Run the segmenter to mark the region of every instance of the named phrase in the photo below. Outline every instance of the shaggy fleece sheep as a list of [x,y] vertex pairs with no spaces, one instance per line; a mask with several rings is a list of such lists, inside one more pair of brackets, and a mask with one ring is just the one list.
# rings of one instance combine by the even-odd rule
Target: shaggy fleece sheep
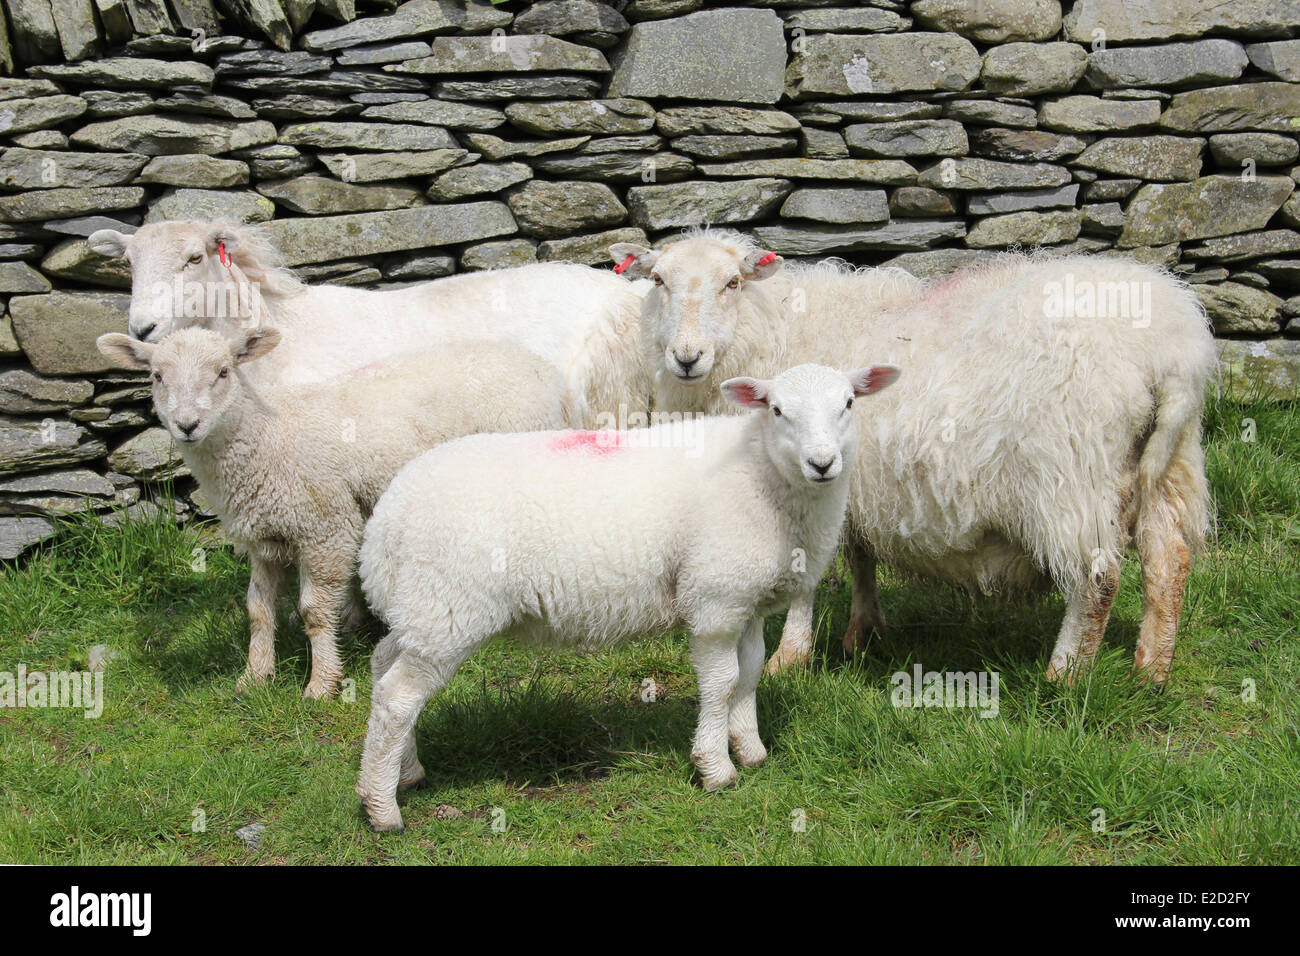
[[102,255],[128,257],[133,275],[128,330],[139,340],[157,342],[174,329],[201,325],[233,338],[248,327],[274,326],[282,335],[280,348],[243,371],[248,381],[261,385],[291,385],[319,381],[399,354],[467,339],[508,341],[537,353],[561,374],[570,393],[571,425],[594,425],[597,412],[616,412],[621,403],[638,412],[645,407],[649,378],[641,372],[635,343],[640,297],[649,284],[630,284],[607,272],[573,264],[547,263],[461,275],[380,291],[334,285],[306,285],[283,267],[264,228],[217,222],[178,221],[146,224],[130,235],[103,229],[89,236],[88,245]]
[[[866,355],[908,367],[907,379],[872,408],[853,482],[845,539],[853,580],[853,607],[843,646],[853,651],[883,620],[875,588],[875,560],[979,592],[1009,592],[1053,581],[1067,596],[1067,611],[1049,665],[1051,678],[1073,675],[1097,653],[1118,583],[1121,554],[1134,542],[1143,565],[1145,610],[1134,666],[1155,682],[1167,678],[1191,553],[1201,545],[1211,516],[1200,441],[1200,414],[1215,355],[1206,316],[1187,287],[1163,271],[1122,258],[1007,255],[928,284],[896,269],[854,269],[835,263],[782,268],[782,260],[735,233],[704,231],[655,252],[630,243],[612,246],[611,257],[656,284],[643,303],[643,343],[655,371],[655,408],[679,411],[718,411],[714,385],[743,368],[763,374],[799,361],[849,365]],[[770,670],[806,658],[810,648],[811,595],[794,606]]]
[[527,350],[504,343],[450,343],[431,353],[418,353],[324,383],[275,388],[259,387],[246,380],[245,367],[269,353],[280,340],[276,329],[245,330],[233,342],[210,330],[190,328],[177,331],[155,346],[117,333],[99,337],[100,351],[123,368],[151,370],[154,406],[230,537],[248,549],[252,567],[247,599],[251,633],[248,664],[239,687],[264,681],[273,675],[275,610],[290,563],[299,568],[299,609],[312,649],[311,677],[303,696],[320,699],[336,693],[342,672],[335,641],[339,615],[348,595],[365,521],[394,474],[415,455],[445,440],[480,432],[553,428],[564,424],[564,386],[551,365]]
[[372,707],[357,790],[377,831],[402,827],[395,791],[425,779],[412,732],[421,708],[475,650],[499,634],[579,646],[608,643],[682,626],[689,628],[702,700],[692,756],[709,790],[736,780],[727,740],[743,765],[754,766],[767,757],[758,733],[755,691],[764,658],[762,619],[817,582],[836,548],[848,493],[845,465],[856,460],[854,397],[879,391],[898,375],[894,366],[873,366],[845,374],[806,364],[768,381],[737,377],[721,385],[730,400],[753,410],[745,417],[727,416],[626,431],[482,435],[450,442],[415,459],[398,474],[368,523],[360,553],[361,581],[370,604],[392,629],[374,651]]

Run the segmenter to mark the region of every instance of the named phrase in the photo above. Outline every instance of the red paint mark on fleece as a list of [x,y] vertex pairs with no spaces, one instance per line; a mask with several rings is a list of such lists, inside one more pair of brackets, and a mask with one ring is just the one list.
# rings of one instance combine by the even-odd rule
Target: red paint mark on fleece
[[382,369],[386,363],[378,362],[374,362],[351,370],[346,374],[351,375],[358,374],[365,371]]
[[589,431],[564,432],[549,442],[548,450],[559,453],[575,451],[588,451],[600,454],[608,454],[626,445],[626,435],[615,431]]

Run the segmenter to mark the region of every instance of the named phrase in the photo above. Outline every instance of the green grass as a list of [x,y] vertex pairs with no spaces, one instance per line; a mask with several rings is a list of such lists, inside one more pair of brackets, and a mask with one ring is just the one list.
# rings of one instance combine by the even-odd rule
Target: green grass
[[[402,797],[407,832],[380,838],[365,828],[353,790],[368,707],[370,633],[343,641],[354,701],[305,702],[308,647],[287,603],[282,614],[276,681],[238,698],[233,689],[246,652],[245,561],[209,542],[204,571],[192,571],[193,549],[209,539],[200,528],[176,529],[165,520],[113,530],[72,521],[55,544],[0,576],[0,671],[80,669],[91,646],[105,643],[123,653],[109,664],[102,718],[67,709],[0,709],[0,858],[3,863],[1296,863],[1300,858],[1297,628],[1300,621],[1300,422],[1292,405],[1211,403],[1207,462],[1219,512],[1218,537],[1193,570],[1171,684],[1159,694],[1128,676],[1141,608],[1136,562],[1127,562],[1105,649],[1089,679],[1065,690],[1042,677],[1063,608],[1059,598],[1009,605],[977,601],[884,574],[882,591],[891,629],[855,661],[844,661],[837,644],[849,612],[847,588],[833,574],[819,595],[816,662],[807,670],[762,680],[759,717],[771,758],[728,792],[701,792],[688,757],[696,691],[681,635],[585,657],[497,646],[467,664],[422,716],[417,733],[432,787]],[[1001,677],[1000,716],[983,720],[970,710],[892,708],[888,676],[917,662],[933,670],[995,669]],[[253,821],[267,825],[261,849],[248,849],[234,831]],[[656,702],[641,701],[643,680],[662,685]],[[769,649],[779,639],[780,618],[767,622]],[[1241,440],[1247,417],[1255,421],[1255,442]],[[1254,682],[1254,701],[1242,700],[1244,681]]]

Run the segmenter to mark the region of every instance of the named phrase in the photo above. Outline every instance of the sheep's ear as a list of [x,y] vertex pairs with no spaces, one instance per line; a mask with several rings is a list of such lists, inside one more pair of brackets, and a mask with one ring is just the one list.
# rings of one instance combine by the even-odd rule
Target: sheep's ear
[[649,276],[660,254],[639,244],[629,243],[617,243],[610,246],[608,250],[611,259],[616,263],[614,272],[636,278],[643,278]]
[[848,375],[856,397],[873,394],[893,384],[901,374],[901,370],[898,366],[890,364],[878,364],[854,370]]
[[209,254],[216,254],[223,245],[227,254],[233,253],[239,244],[239,235],[237,230],[228,224],[218,223],[213,226],[206,239],[206,247]]
[[263,327],[249,330],[244,333],[242,338],[235,342],[234,355],[238,365],[262,357],[273,349],[281,340],[281,334],[277,329]]
[[147,370],[150,366],[152,354],[157,346],[143,342],[121,333],[107,333],[99,337],[96,342],[97,348],[110,362],[119,367],[131,370]]
[[131,237],[111,229],[102,229],[94,232],[87,238],[87,243],[90,249],[102,256],[113,258],[124,256]]
[[759,249],[749,253],[741,263],[740,271],[743,277],[748,280],[760,280],[768,278],[776,273],[781,267],[784,261],[782,257],[773,252]]
[[769,403],[770,382],[747,377],[736,377],[722,383],[721,388],[725,395],[733,402],[743,407],[750,408],[767,408]]

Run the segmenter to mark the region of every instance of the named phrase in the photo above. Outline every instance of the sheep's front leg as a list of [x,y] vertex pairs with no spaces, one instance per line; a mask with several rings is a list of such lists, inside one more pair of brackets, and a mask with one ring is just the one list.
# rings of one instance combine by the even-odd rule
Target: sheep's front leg
[[763,667],[764,646],[762,618],[756,618],[745,630],[738,646],[738,682],[729,710],[728,727],[731,746],[742,767],[756,767],[766,759],[767,753],[759,735],[756,701],[756,690]]
[[236,690],[241,693],[270,679],[274,674],[275,652],[274,644],[277,604],[283,592],[286,574],[285,566],[252,556],[250,578],[247,594],[247,607],[250,625],[250,639],[248,659],[245,671],[237,681]]
[[692,760],[700,771],[705,790],[715,790],[733,783],[737,778],[737,772],[728,755],[728,732],[731,703],[739,684],[738,644],[741,636],[736,630],[692,636],[691,656],[697,675],[700,691],[700,710],[692,753]]
[[811,654],[814,604],[814,592],[795,596],[788,611],[779,646],[768,662],[766,669],[767,674],[776,674],[790,667],[806,664]]
[[1108,561],[1104,567],[1096,569],[1086,580],[1074,588],[1068,598],[1067,610],[1047,672],[1048,679],[1054,681],[1064,680],[1072,684],[1088,667],[1097,653],[1103,640],[1106,626],[1120,581],[1120,569],[1117,563]]
[[846,546],[847,556],[851,575],[852,599],[850,618],[843,640],[844,651],[849,654],[865,649],[871,631],[883,631],[885,624],[884,615],[879,603],[876,569],[877,561],[874,553],[868,544],[849,535]]
[[337,692],[342,676],[342,666],[337,647],[337,631],[341,613],[349,591],[356,545],[352,540],[334,539],[326,543],[306,549],[300,564],[300,613],[311,647],[312,663],[310,680],[302,696],[312,699],[321,699],[333,696]]

